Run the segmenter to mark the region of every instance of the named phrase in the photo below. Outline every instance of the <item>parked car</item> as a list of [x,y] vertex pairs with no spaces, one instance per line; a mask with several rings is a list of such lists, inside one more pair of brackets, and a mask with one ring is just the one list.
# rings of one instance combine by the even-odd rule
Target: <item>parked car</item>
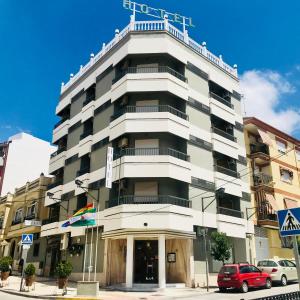
[[289,260],[285,259],[269,259],[265,260],[259,261],[257,265],[259,269],[263,272],[269,273],[271,277],[273,282],[278,282],[283,286],[288,285],[286,284],[290,281],[294,281],[298,280],[297,275],[297,271],[295,263]]
[[269,289],[272,285],[272,281],[270,275],[261,271],[255,266],[250,264],[244,263],[238,264],[225,264],[221,269],[218,275],[218,287],[221,292],[225,292],[229,288],[234,288],[239,290],[244,293],[248,292],[249,287],[264,287]]

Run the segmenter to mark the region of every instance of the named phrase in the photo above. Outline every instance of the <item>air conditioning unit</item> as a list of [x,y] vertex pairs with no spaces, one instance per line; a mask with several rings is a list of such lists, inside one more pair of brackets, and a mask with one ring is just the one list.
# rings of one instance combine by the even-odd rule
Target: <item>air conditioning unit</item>
[[68,248],[68,244],[69,238],[67,233],[63,234],[63,235],[61,239],[60,250],[66,250]]
[[121,138],[123,139],[119,140],[118,145],[119,148],[123,148],[128,146],[128,138]]
[[124,190],[127,189],[128,183],[126,179],[122,179],[121,181],[120,179],[120,190]]
[[121,98],[120,106],[124,106],[128,104],[128,96],[126,95],[124,96],[123,96],[122,100]]

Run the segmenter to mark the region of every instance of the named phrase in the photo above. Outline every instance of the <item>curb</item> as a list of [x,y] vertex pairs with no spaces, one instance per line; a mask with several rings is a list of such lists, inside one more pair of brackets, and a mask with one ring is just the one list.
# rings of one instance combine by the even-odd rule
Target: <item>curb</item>
[[[19,292],[12,291],[8,290],[0,289],[0,292],[6,293],[8,294],[15,295],[28,298],[43,299],[56,299],[57,296],[44,296],[32,295]],[[63,299],[65,299],[64,297]]]

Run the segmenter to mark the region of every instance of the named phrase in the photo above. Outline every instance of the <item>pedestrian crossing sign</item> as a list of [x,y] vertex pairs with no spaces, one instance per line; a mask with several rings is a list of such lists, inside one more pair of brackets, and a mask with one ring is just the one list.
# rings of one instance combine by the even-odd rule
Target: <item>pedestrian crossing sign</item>
[[31,245],[33,242],[33,234],[22,234],[22,241],[21,239],[22,245]]
[[278,216],[279,228],[281,236],[289,236],[300,235],[300,208],[291,208],[293,209],[280,210],[277,212]]

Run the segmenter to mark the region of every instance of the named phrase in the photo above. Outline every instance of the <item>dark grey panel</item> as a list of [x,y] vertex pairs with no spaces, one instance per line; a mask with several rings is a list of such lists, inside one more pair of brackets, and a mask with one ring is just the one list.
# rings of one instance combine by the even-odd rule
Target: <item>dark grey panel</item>
[[205,190],[211,191],[215,191],[215,184],[212,182],[207,181],[199,178],[193,177],[191,179],[191,186],[199,187],[204,189]]
[[235,128],[240,131],[243,132],[244,132],[244,125],[238,122],[235,122]]
[[210,108],[204,104],[190,97],[189,96],[187,104],[206,114],[210,115]]
[[186,66],[186,68],[195,74],[202,78],[206,80],[208,80],[209,77],[208,74],[191,63],[189,61]]
[[212,151],[212,144],[208,142],[194,136],[190,135],[189,143],[193,144],[194,145],[209,151]]
[[239,93],[234,90],[233,89],[232,95],[235,99],[240,100],[242,99],[240,98],[242,98],[240,93]]

